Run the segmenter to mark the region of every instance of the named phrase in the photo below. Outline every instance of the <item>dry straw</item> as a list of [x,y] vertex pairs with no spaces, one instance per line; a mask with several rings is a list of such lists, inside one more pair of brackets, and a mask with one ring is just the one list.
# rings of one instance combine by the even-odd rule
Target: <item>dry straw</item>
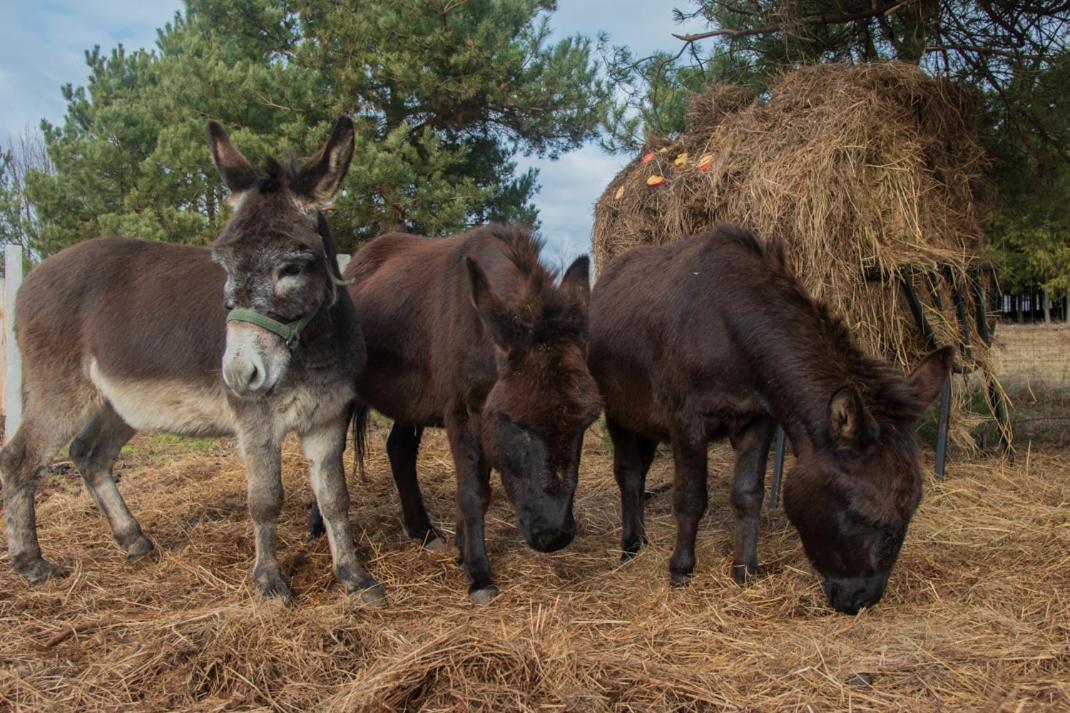
[[[768,240],[784,242],[790,263],[810,293],[842,315],[865,350],[910,365],[929,348],[908,307],[900,282],[903,267],[916,271],[913,282],[938,344],[959,346],[963,366],[987,368],[987,351],[978,334],[971,309],[964,330],[955,315],[955,293],[972,304],[972,276],[983,264],[983,153],[974,128],[975,96],[960,87],[929,76],[910,64],[889,64],[808,66],[779,77],[765,97],[734,86],[714,85],[695,97],[688,115],[690,129],[673,142],[650,146],[611,182],[596,205],[593,247],[599,267],[632,246],[665,243],[703,231],[721,220],[741,224]],[[663,176],[665,183],[652,189],[647,182],[651,176]],[[677,166],[676,158],[687,153],[687,162]]]
[[[326,542],[305,543],[306,472],[295,443],[286,448],[283,477],[289,494],[280,523],[280,558],[298,597],[291,608],[259,601],[247,581],[253,548],[240,465],[227,446],[191,454],[158,439],[138,437],[124,460],[122,490],[161,551],[156,561],[127,564],[74,473],[46,478],[40,511],[42,541],[48,555],[75,568],[70,579],[30,589],[0,557],[0,710],[554,711],[789,710],[1046,710],[1070,707],[1070,494],[1066,454],[1023,455],[1013,467],[994,460],[951,464],[948,481],[931,486],[912,528],[884,601],[853,618],[830,612],[795,533],[780,511],[763,516],[760,552],[769,574],[741,589],[730,578],[731,510],[728,499],[729,449],[716,448],[711,457],[711,508],[699,531],[697,577],[690,588],[677,591],[667,585],[667,561],[674,537],[670,496],[657,496],[647,504],[652,546],[627,566],[619,562],[618,496],[608,447],[597,429],[588,436],[576,506],[581,531],[571,547],[547,557],[525,547],[500,490],[489,512],[488,545],[503,593],[485,609],[470,606],[452,551],[424,552],[404,537],[380,432],[373,434],[368,482],[351,481],[358,551],[389,591],[389,609],[364,611],[332,581]],[[452,531],[452,466],[441,432],[431,432],[419,459],[426,501],[436,525]],[[671,460],[663,455],[654,462],[652,485],[671,479]]]

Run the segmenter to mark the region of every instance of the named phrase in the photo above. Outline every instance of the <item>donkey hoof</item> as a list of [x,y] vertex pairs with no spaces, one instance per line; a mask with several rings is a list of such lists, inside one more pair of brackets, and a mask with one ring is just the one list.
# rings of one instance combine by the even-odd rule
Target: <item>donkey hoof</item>
[[498,595],[498,590],[495,585],[491,584],[481,588],[475,589],[470,589],[469,594],[470,601],[475,605],[482,606],[490,603]]
[[335,576],[344,587],[348,594],[354,594],[359,593],[363,605],[372,608],[383,608],[387,604],[384,590],[381,584],[373,577],[361,569],[358,573],[348,566],[342,566],[335,569]]
[[630,561],[638,555],[643,545],[648,543],[645,537],[631,542],[626,542],[622,544],[622,550],[621,561],[626,562]]
[[127,546],[127,554],[126,558],[128,562],[135,562],[150,557],[154,552],[155,548],[152,542],[146,536],[141,535]]
[[423,541],[422,547],[427,550],[432,551],[439,551],[444,549],[447,544],[445,539],[437,534],[430,533]]
[[692,576],[692,572],[682,572],[672,571],[670,574],[670,586],[673,588],[683,588],[689,586],[691,582]]
[[386,608],[388,604],[384,588],[372,578],[369,584],[364,586],[359,592],[362,605],[368,608],[377,609],[381,609]]
[[749,581],[754,579],[760,575],[761,571],[759,567],[756,563],[747,563],[743,564],[735,563],[732,568],[732,576],[735,582],[741,586],[746,585]]
[[432,527],[424,529],[411,529],[407,528],[407,532],[410,538],[419,542],[422,548],[433,551],[442,549],[446,543],[446,536],[436,528]]
[[284,603],[289,603],[293,597],[291,589],[279,575],[275,573],[266,573],[254,575],[254,583],[259,593],[263,598],[270,599],[281,599]]
[[68,576],[69,572],[66,568],[56,565],[42,558],[37,559],[17,568],[18,573],[22,576],[32,585],[37,585],[42,583],[49,579],[62,579]]

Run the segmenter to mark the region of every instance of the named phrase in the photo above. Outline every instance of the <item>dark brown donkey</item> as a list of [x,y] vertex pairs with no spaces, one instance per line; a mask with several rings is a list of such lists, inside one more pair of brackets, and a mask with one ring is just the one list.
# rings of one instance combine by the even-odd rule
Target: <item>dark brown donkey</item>
[[446,427],[457,478],[458,544],[474,603],[485,603],[496,593],[484,544],[484,514],[490,498],[490,468],[499,469],[506,492],[516,508],[521,532],[532,548],[549,553],[570,543],[575,529],[572,507],[584,430],[601,412],[597,388],[585,364],[589,286],[587,257],[576,260],[555,286],[555,275],[539,264],[540,242],[520,228],[492,226],[449,238],[432,239],[400,234],[383,235],[362,247],[345,271],[368,347],[368,364],[357,387],[362,400],[395,421],[386,444],[409,535],[430,545],[441,545],[442,536],[433,528],[424,507],[416,475],[417,452],[423,427]]
[[343,117],[320,153],[299,169],[269,161],[265,172],[254,171],[217,124],[208,125],[214,161],[230,191],[235,210],[212,249],[114,238],[88,240],[48,258],[32,271],[19,293],[16,308],[17,335],[24,362],[24,422],[0,455],[11,565],[33,583],[65,572],[42,558],[36,534],[34,492],[38,474],[66,444],[94,500],[108,520],[117,541],[133,559],[154,549],[121,497],[110,470],[121,448],[139,430],[158,430],[193,436],[236,435],[247,470],[248,504],[254,525],[256,556],[253,579],[261,595],[289,597],[276,557],[276,521],[281,506],[280,445],[286,433],[296,429],[311,467],[310,482],[326,519],[335,575],[346,588],[373,604],[382,601],[382,589],[358,562],[352,540],[342,460],[347,425],[355,396],[354,383],[366,357],[351,299],[339,283],[334,248],[317,208],[335,193],[347,169],[354,150],[353,124]]
[[676,545],[670,561],[671,584],[686,585],[694,569],[696,528],[707,506],[707,442],[728,435],[737,455],[730,497],[737,517],[733,573],[738,582],[757,572],[757,532],[766,458],[775,423],[782,423],[798,458],[785,484],[785,511],[799,532],[809,559],[825,579],[825,593],[833,608],[851,614],[880,600],[922,490],[914,425],[947,377],[952,353],[948,348],[929,354],[908,377],[887,363],[864,356],[853,344],[842,322],[808,298],[785,266],[781,252],[767,248],[752,235],[731,226],[718,226],[712,233],[658,247],[636,248],[613,261],[599,280],[592,295],[590,365],[605,400],[607,424],[614,446],[614,470],[621,489],[624,557],[635,554],[643,541],[643,498],[645,478],[659,440],[670,441],[675,464],[673,507],[677,525]]

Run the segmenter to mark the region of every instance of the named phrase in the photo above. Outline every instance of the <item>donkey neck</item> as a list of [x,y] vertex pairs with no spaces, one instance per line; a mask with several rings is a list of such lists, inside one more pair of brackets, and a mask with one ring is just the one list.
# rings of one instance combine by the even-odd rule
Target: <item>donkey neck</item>
[[761,324],[750,328],[748,338],[743,340],[748,357],[755,366],[755,384],[774,417],[784,428],[796,451],[805,446],[820,448],[827,444],[829,402],[836,391],[845,386],[856,388],[864,400],[871,391],[870,382],[877,376],[873,362],[854,346],[843,323],[825,308],[810,301],[796,288],[795,294],[767,297],[757,311],[765,316]]

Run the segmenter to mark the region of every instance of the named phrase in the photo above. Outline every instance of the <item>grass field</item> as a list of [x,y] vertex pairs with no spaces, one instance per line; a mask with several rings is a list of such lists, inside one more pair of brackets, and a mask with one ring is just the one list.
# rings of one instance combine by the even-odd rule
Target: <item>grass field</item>
[[993,352],[996,370],[1015,407],[1012,412],[1015,435],[1020,447],[1032,443],[1041,447],[1070,448],[1070,323],[1058,323],[1046,326],[1005,324],[997,328],[995,348]]
[[[647,504],[652,545],[627,566],[619,562],[619,507],[605,435],[596,427],[587,436],[576,506],[580,530],[573,546],[549,556],[526,549],[498,483],[488,522],[488,547],[502,594],[486,608],[470,606],[452,551],[424,552],[404,537],[380,428],[372,434],[368,482],[350,481],[360,556],[388,589],[389,608],[363,610],[332,581],[326,542],[305,542],[305,505],[310,497],[303,462],[293,441],[286,445],[284,471],[288,497],[280,525],[280,558],[297,594],[293,607],[257,600],[247,578],[253,549],[241,470],[230,443],[144,435],[131,442],[121,460],[121,489],[159,552],[154,561],[127,564],[73,470],[60,463],[41,485],[39,519],[45,555],[74,569],[70,578],[31,589],[0,560],[0,709],[51,710],[548,710],[1046,710],[1070,708],[1070,451],[1044,440],[1022,442],[1014,465],[997,458],[950,462],[945,481],[934,482],[926,451],[927,492],[883,601],[853,618],[829,611],[795,532],[779,510],[764,515],[760,554],[767,573],[745,588],[730,579],[731,516],[726,496],[730,450],[718,445],[711,452],[711,505],[699,535],[697,577],[686,590],[670,590],[666,569],[674,531],[668,495]],[[436,525],[453,533],[452,470],[441,433],[430,433],[419,462],[425,498]],[[671,480],[671,462],[660,453],[649,479],[653,485]],[[1015,330],[1001,327],[1000,336],[1013,356]],[[1028,404],[1018,395],[1019,418],[1028,418]]]

